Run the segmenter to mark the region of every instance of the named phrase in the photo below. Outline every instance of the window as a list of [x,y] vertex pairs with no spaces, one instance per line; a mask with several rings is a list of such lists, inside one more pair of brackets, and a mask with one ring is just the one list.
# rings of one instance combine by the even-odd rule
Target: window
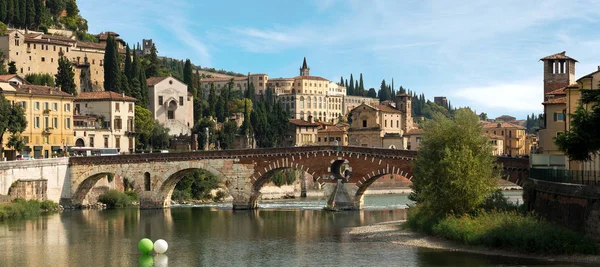
[[163,96],[158,96],[158,105],[163,105]]
[[49,117],[44,117],[44,128],[48,128],[50,126],[49,123]]
[[384,120],[384,127],[387,127],[387,120]]
[[71,127],[71,118],[65,118],[65,129],[70,129]]
[[58,111],[58,103],[52,103],[52,110],[54,111]]
[[119,136],[115,136],[115,146],[116,148],[120,148],[120,138]]
[[318,137],[318,142],[321,142],[321,137]]
[[367,126],[367,120],[363,120],[362,122],[363,126],[361,127],[366,128]]
[[149,173],[147,172],[145,173],[144,174],[144,187],[146,191],[151,191],[151,178]]
[[27,109],[27,102],[25,101],[21,101],[20,103],[21,107],[25,110]]
[[120,103],[115,103],[115,109],[118,113],[120,110]]
[[133,104],[131,103],[130,102],[128,110],[129,112],[133,112]]
[[168,110],[168,119],[170,120],[174,120],[175,118],[174,114],[174,110]]
[[49,103],[48,102],[44,102],[44,106],[43,104],[44,108],[44,110],[48,110],[49,108]]
[[565,119],[565,114],[563,113],[554,113],[554,121],[564,121]]
[[114,126],[116,130],[118,130],[122,129],[122,119],[120,118],[115,118],[114,122]]
[[45,57],[41,57],[41,61],[44,62],[45,62]]
[[184,102],[184,97],[181,97],[180,95],[179,100],[179,105],[182,106],[183,106]]
[[108,148],[109,147],[109,143],[108,141],[109,137],[108,136],[104,136],[104,148]]
[[94,137],[95,136],[91,135],[89,137],[89,143],[90,147],[94,147]]
[[40,117],[38,116],[37,115],[34,119],[34,127],[36,128],[40,128]]
[[[65,111],[68,112],[70,111],[70,103],[66,103],[65,106]],[[78,103],[77,105],[79,105]]]
[[54,117],[53,120],[53,128],[58,129],[58,117]]

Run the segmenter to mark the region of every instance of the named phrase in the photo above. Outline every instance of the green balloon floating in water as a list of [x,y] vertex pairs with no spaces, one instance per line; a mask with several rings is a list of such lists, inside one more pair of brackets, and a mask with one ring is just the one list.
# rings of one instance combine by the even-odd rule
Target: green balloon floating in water
[[138,248],[141,253],[146,254],[147,254],[153,250],[153,243],[150,239],[146,238],[145,238],[141,240],[140,241],[138,244]]

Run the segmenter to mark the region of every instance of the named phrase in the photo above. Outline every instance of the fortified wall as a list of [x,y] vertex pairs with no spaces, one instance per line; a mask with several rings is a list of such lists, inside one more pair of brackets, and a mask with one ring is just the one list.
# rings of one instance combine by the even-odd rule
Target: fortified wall
[[600,240],[600,186],[559,183],[531,179],[529,183],[525,187],[525,199],[530,210],[534,210],[535,213],[553,222],[576,231],[585,233],[589,237],[596,240]]

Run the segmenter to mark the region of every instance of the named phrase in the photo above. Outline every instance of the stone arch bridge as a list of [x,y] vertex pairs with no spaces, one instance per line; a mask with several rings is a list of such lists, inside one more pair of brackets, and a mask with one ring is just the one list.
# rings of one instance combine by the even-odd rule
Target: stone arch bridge
[[[345,146],[309,146],[284,148],[193,152],[150,154],[137,154],[114,156],[88,157],[70,157],[69,162],[69,170],[71,194],[71,204],[81,204],[88,192],[99,179],[109,173],[114,173],[129,180],[139,195],[141,208],[159,208],[168,207],[173,189],[186,173],[199,169],[209,171],[217,176],[233,198],[233,209],[255,209],[260,195],[259,189],[269,180],[271,172],[282,169],[295,169],[309,173],[321,184],[335,185],[337,178],[342,178],[342,172],[348,168],[352,173],[345,185],[352,198],[356,209],[362,208],[363,193],[378,178],[387,174],[396,174],[411,179],[413,175],[411,166],[418,153],[414,151]],[[505,178],[520,185],[529,175],[528,159],[498,158],[499,163],[503,163]]]

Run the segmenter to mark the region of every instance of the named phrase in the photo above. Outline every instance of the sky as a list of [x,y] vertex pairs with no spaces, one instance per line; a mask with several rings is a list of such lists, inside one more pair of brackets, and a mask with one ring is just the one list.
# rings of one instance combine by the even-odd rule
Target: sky
[[454,107],[469,106],[477,112],[485,112],[492,118],[506,114],[523,119],[530,113],[543,113],[543,65],[539,58],[563,51],[580,62],[576,65],[576,78],[594,71],[600,63],[600,38],[598,27],[600,1],[530,0],[481,1],[375,0],[232,1],[162,0],[78,0],[81,15],[88,20],[89,32],[115,31],[130,45],[149,38],[155,42],[159,55],[180,59],[189,58],[196,65],[245,73],[266,73],[272,78],[297,76],[304,56],[311,70],[311,75],[319,76],[338,82],[341,76],[348,79],[351,73],[356,77],[363,73],[365,87],[378,89],[383,79],[420,93],[432,100],[434,96],[446,96]]

